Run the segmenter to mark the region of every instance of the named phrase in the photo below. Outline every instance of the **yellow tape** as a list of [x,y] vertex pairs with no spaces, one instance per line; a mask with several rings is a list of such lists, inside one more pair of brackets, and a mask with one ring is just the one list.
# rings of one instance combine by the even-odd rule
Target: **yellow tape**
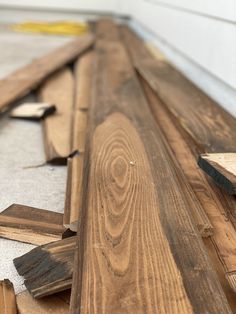
[[12,25],[12,29],[16,31],[25,32],[42,33],[46,34],[59,35],[81,35],[87,32],[88,30],[88,26],[86,23],[82,22],[74,22],[65,21],[61,22],[54,22],[50,23],[44,22],[27,22],[19,24]]

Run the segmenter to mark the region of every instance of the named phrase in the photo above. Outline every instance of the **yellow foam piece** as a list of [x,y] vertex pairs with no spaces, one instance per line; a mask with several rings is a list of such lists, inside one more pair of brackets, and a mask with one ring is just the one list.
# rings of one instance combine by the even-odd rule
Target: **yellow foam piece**
[[62,21],[64,22],[61,22],[26,22],[12,25],[11,28],[16,31],[22,32],[26,32],[41,33],[55,35],[81,35],[87,32],[88,31],[88,27],[87,23],[81,22]]

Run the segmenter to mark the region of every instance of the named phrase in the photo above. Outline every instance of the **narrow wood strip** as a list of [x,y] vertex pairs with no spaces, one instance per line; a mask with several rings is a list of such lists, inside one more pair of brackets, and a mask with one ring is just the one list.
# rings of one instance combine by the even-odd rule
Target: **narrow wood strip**
[[7,109],[11,103],[24,96],[31,90],[36,88],[45,78],[66,64],[73,61],[75,58],[90,47],[92,46],[93,42],[93,36],[89,34],[85,36],[82,36],[78,39],[69,43],[62,47],[40,58],[35,60],[30,64],[14,72],[4,79],[0,80],[0,93],[1,97],[0,102],[0,111]]
[[68,314],[69,310],[69,304],[65,301],[63,299],[63,293],[59,293],[55,295],[45,297],[39,300],[32,297],[28,291],[23,291],[25,292],[20,293],[16,298],[18,313],[21,314],[44,314],[48,313],[63,314]]
[[77,226],[80,213],[82,189],[84,156],[85,140],[87,128],[87,111],[91,102],[91,88],[93,76],[92,77],[92,72],[94,60],[94,56],[93,52],[88,52],[78,59],[75,65],[76,99],[72,134],[73,140],[72,147],[72,151],[77,152],[73,157],[68,160],[68,165],[67,184],[64,217],[64,225],[73,231],[77,231]]
[[225,273],[236,270],[236,232],[230,220],[225,218],[224,212],[224,208],[214,191],[209,184],[202,172],[197,165],[196,160],[193,154],[172,120],[169,116],[168,113],[163,104],[146,82],[142,79],[142,83],[154,116],[158,124],[161,128],[168,142],[184,173],[207,215],[209,217],[214,229],[213,235],[211,237],[220,260],[224,269]]
[[76,244],[76,237],[74,236],[35,248],[22,256],[13,260],[14,264],[19,274],[25,278],[24,283],[26,287],[35,298],[39,298],[69,289],[71,287],[72,279],[74,255]]
[[148,51],[141,40],[127,27],[122,27],[122,33],[123,37],[136,68],[142,76],[158,94],[160,98],[179,122],[183,128],[194,140],[198,146],[201,152],[236,152],[235,140],[236,136],[236,119],[234,118],[205,94],[178,71],[167,62],[155,59]]
[[22,242],[28,243],[36,245],[40,245],[52,242],[61,239],[62,233],[66,230],[63,226],[63,216],[62,214],[23,205],[13,204],[2,212],[0,215],[0,237]]
[[203,154],[199,156],[198,164],[208,175],[212,177],[215,182],[221,187],[225,189],[228,193],[236,195],[236,153],[215,153],[213,154]]
[[72,153],[72,140],[71,136],[72,126],[72,119],[74,99],[74,81],[72,73],[69,68],[64,68],[46,80],[39,90],[39,97],[40,101],[56,104],[57,112],[43,120],[43,126],[45,150],[47,162],[62,163],[66,163],[66,159]]
[[13,284],[7,279],[3,279],[5,280],[0,281],[0,313],[3,314],[17,314],[16,302],[14,289]]
[[129,312],[180,313],[227,313],[231,312],[215,273],[210,266],[202,241],[188,213],[188,204],[184,196],[175,171],[175,166],[163,137],[151,114],[139,83],[123,46],[119,41],[98,40],[96,47],[97,59],[90,122],[90,131],[88,136],[84,172],[84,181],[82,217],[79,222],[78,253],[75,263],[70,313],[106,312],[111,313],[125,311]]
[[53,105],[45,103],[25,103],[12,110],[10,116],[12,118],[32,120],[39,120],[44,118],[49,115],[54,113],[56,109],[57,108]]

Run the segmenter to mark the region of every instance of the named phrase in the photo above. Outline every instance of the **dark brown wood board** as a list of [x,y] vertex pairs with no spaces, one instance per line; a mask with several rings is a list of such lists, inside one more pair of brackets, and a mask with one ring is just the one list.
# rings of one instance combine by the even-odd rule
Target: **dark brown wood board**
[[[150,107],[158,125],[161,127],[162,131],[182,169],[191,186],[202,206],[205,212],[208,216],[213,226],[213,233],[211,237],[217,255],[226,275],[230,279],[235,277],[234,273],[236,270],[236,234],[235,229],[227,215],[224,205],[221,201],[222,199],[205,178],[204,174],[198,166],[194,155],[173,121],[167,111],[164,105],[145,81],[141,79],[142,84],[149,103]],[[236,286],[234,288],[236,292]]]
[[7,279],[3,279],[5,280],[0,281],[0,313],[3,314],[17,314],[16,302],[14,289],[13,284]]
[[59,240],[60,240],[65,229],[63,226],[63,214],[58,213],[50,211],[22,205],[17,204],[13,204],[0,213],[0,237],[8,239],[32,244],[37,245],[41,245]]
[[72,153],[72,123],[74,104],[74,80],[72,72],[69,68],[63,68],[47,79],[40,88],[38,92],[39,101],[45,102],[54,103],[57,109],[56,113],[45,118],[42,123],[43,126],[44,142],[46,158],[46,162],[57,163],[66,163],[67,157]]
[[158,60],[152,56],[144,45],[142,40],[133,32],[127,27],[122,27],[122,36],[136,68],[142,76],[165,104],[178,121],[182,127],[194,140],[198,147],[200,152],[204,153],[221,152],[236,152],[235,137],[236,139],[236,119],[234,118],[192,83],[177,70],[167,62]]
[[39,298],[50,295],[69,289],[71,286],[73,269],[74,253],[76,246],[76,237],[74,236],[48,244],[34,248],[34,249],[20,257],[14,259],[13,262],[19,274],[25,278],[24,284],[34,298]]
[[[215,273],[211,267],[200,236],[189,214],[189,204],[182,192],[181,186],[168,146],[154,120],[129,59],[121,42],[115,36],[107,40],[105,36],[96,42],[96,69],[94,76],[93,98],[89,121],[90,129],[86,143],[82,216],[79,225],[78,246],[75,262],[70,313],[84,313],[99,312],[114,313],[123,311],[129,313],[232,313]],[[115,26],[111,25],[105,29],[107,33]]]
[[92,46],[94,40],[92,34],[87,34],[89,35],[82,36],[77,39],[72,41],[64,46],[40,58],[35,60],[30,64],[14,72],[4,79],[0,80],[0,93],[1,97],[0,102],[0,111],[6,110],[10,104],[26,95],[30,91],[38,87],[41,82],[47,77],[54,72],[62,67],[66,64],[71,62],[76,59],[76,57],[86,50]]
[[215,153],[211,154],[204,154],[200,155],[198,160],[198,164],[215,182],[229,193],[235,195],[236,193],[236,153]]

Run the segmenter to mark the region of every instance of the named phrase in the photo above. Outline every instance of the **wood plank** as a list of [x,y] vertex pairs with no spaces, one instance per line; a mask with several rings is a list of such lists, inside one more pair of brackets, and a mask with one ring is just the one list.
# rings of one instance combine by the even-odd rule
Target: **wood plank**
[[64,224],[66,228],[69,228],[73,231],[77,231],[78,220],[80,215],[81,201],[82,191],[83,169],[84,157],[85,141],[87,126],[87,112],[91,102],[91,88],[93,76],[92,75],[92,71],[94,60],[94,56],[93,52],[88,52],[78,59],[75,65],[75,75],[76,95],[76,99],[74,116],[72,137],[73,141],[72,146],[72,151],[77,153],[68,159],[67,185],[64,215]]
[[0,313],[3,314],[17,314],[16,302],[14,289],[13,284],[7,279],[3,279],[5,280],[0,281]]
[[13,262],[20,276],[24,276],[24,284],[34,298],[39,298],[69,289],[71,287],[72,279],[74,255],[76,244],[76,238],[75,236],[37,247],[20,257],[14,259]]
[[32,244],[37,245],[41,245],[59,240],[60,240],[65,229],[63,226],[63,214],[18,204],[13,204],[0,213],[0,237],[13,240]]
[[96,45],[97,61],[94,83],[93,98],[90,116],[90,131],[88,136],[84,172],[84,183],[82,216],[79,226],[80,233],[72,287],[71,313],[113,312],[196,313],[227,313],[231,312],[215,273],[210,266],[201,238],[188,213],[188,204],[185,198],[167,145],[151,114],[139,83],[122,44],[115,40],[99,40]]
[[236,233],[234,227],[229,219],[226,218],[224,204],[222,204],[220,199],[206,179],[203,173],[197,164],[195,157],[185,141],[183,137],[176,127],[174,122],[169,115],[164,105],[145,81],[141,79],[149,104],[157,123],[161,128],[168,142],[184,173],[207,215],[209,217],[214,229],[214,231],[211,237],[215,249],[220,262],[224,270],[226,277],[236,271]]
[[155,59],[148,51],[141,40],[127,27],[123,27],[122,32],[123,38],[127,45],[127,48],[134,61],[135,66],[141,75],[158,95],[179,122],[184,130],[193,138],[198,147],[200,152],[236,152],[235,140],[236,134],[236,119],[219,106],[178,71],[166,61]]
[[74,81],[72,73],[69,68],[63,68],[45,81],[39,91],[38,96],[41,101],[55,104],[57,108],[57,112],[53,115],[49,116],[45,119],[43,121],[44,143],[47,162],[58,163],[66,163],[66,159],[72,153],[72,139],[71,135],[72,129],[72,119],[74,103]]
[[28,291],[25,291],[17,295],[16,299],[18,312],[20,314],[44,314],[48,313],[63,314],[68,314],[69,310],[69,303],[64,300],[63,299],[63,295],[57,294],[52,296],[48,296],[41,299],[36,299],[32,297]]
[[236,195],[236,153],[214,153],[212,154],[203,154],[199,156],[198,164],[217,184],[221,187],[225,189],[228,193]]
[[83,36],[48,54],[47,55],[35,60],[30,64],[14,72],[4,79],[0,80],[0,92],[1,96],[0,103],[0,111],[6,110],[9,106],[13,102],[24,96],[30,91],[38,87],[41,82],[48,76],[66,64],[73,61],[79,55],[93,45],[93,36],[90,34],[87,35]]
[[26,104],[22,104],[16,108],[11,111],[10,116],[12,118],[24,119],[33,120],[38,120],[43,119],[47,116],[54,113],[56,111],[56,107],[54,105],[45,103],[24,103]]

